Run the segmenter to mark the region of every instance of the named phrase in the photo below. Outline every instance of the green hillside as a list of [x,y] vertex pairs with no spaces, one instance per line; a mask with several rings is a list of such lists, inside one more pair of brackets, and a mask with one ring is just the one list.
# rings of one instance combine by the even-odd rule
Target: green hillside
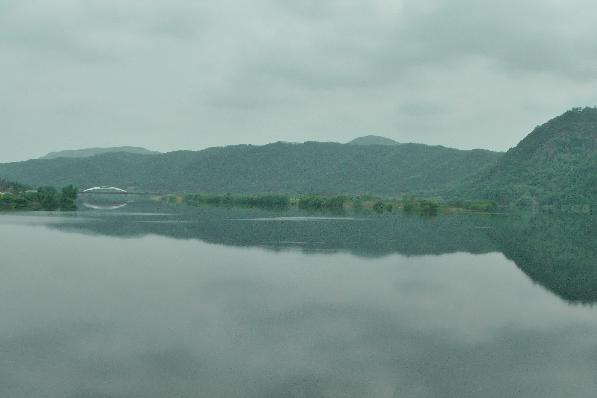
[[597,203],[597,108],[575,108],[551,120],[535,129],[515,147],[509,150],[495,165],[475,179],[472,185],[462,191],[470,195],[495,200],[499,203],[512,203],[526,206],[531,205],[552,205],[556,206],[593,204]]
[[245,145],[211,148],[200,151],[181,151],[148,156],[121,150],[85,157],[62,157],[4,164],[0,164],[0,178],[33,186],[75,184],[81,187],[107,185],[125,188],[165,192],[257,193],[276,192],[291,194],[312,193],[393,196],[411,195],[422,196],[442,196],[447,199],[490,199],[502,204],[525,206],[550,205],[556,207],[596,205],[597,201],[597,108],[575,108],[536,128],[515,147],[504,154],[483,150],[461,150],[418,144],[400,144],[382,137],[368,136],[357,139],[348,144],[311,142],[301,144],[280,142],[262,146]]
[[493,165],[502,154],[483,150],[466,151],[418,144],[405,144],[392,146],[370,145],[350,145],[334,143],[307,142],[303,144],[279,143],[261,146],[243,145],[214,148],[196,152],[181,151],[151,156],[145,156],[126,153],[111,153],[84,158],[39,159],[0,165],[0,176],[27,184],[61,186],[72,183],[82,187],[107,185],[154,191],[230,192],[239,193],[275,192],[294,193],[332,193],[394,195],[435,195],[454,186],[464,179],[469,179],[478,171]]

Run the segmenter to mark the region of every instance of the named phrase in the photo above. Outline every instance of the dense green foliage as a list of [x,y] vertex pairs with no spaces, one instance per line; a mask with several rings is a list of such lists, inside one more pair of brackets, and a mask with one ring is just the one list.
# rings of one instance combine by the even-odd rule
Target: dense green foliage
[[453,193],[455,197],[466,195],[494,200],[501,204],[509,204],[520,207],[543,206],[552,206],[558,208],[566,208],[577,205],[597,205],[597,108],[575,108],[535,129],[514,148],[510,149],[493,167],[483,173],[470,185]]
[[441,204],[436,201],[424,199],[420,199],[418,200],[410,197],[403,200],[403,210],[408,213],[414,213],[414,212],[425,215],[435,215],[439,212]]
[[196,207],[204,205],[235,207],[261,208],[266,209],[270,208],[279,209],[294,206],[301,210],[332,211],[341,211],[349,209],[356,211],[372,210],[378,213],[389,212],[396,210],[401,210],[407,213],[423,215],[434,215],[456,210],[469,210],[483,212],[495,211],[496,203],[489,201],[463,201],[445,202],[424,198],[406,197],[401,199],[383,198],[371,196],[363,196],[351,197],[339,195],[330,196],[313,194],[296,197],[280,194],[234,195],[230,194],[219,195],[215,194],[192,194],[178,195],[170,194],[162,197],[163,201],[170,203],[182,203]]
[[17,190],[0,194],[0,210],[45,210],[50,211],[59,210],[68,211],[76,209],[77,189],[71,185],[59,191],[52,187],[40,187],[37,191]]
[[404,144],[391,146],[373,145],[352,145],[332,143],[307,142],[303,144],[275,143],[263,146],[242,145],[208,149],[196,152],[182,151],[159,155],[145,156],[126,153],[111,153],[85,158],[63,158],[48,160],[39,159],[0,165],[0,176],[36,186],[47,184],[57,186],[72,184],[82,187],[106,185],[124,188],[130,191],[173,192],[232,192],[246,194],[270,192],[283,192],[292,195],[319,193],[334,195],[357,195],[370,194],[399,197],[407,194],[421,196],[434,196],[495,163],[502,154],[483,150],[466,151],[418,144]]
[[347,198],[343,196],[331,196],[331,197],[316,195],[307,195],[299,198],[298,202],[298,206],[300,209],[319,210],[327,209],[328,210],[339,210],[343,209]]
[[288,195],[274,194],[252,195],[234,195],[228,194],[224,195],[202,194],[190,194],[183,197],[183,202],[189,205],[196,206],[204,205],[227,206],[255,207],[260,208],[287,208],[290,204],[290,199]]

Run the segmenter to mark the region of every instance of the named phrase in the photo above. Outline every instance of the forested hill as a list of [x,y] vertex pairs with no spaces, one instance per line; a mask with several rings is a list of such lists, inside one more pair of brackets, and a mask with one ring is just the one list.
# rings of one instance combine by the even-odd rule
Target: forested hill
[[86,158],[39,159],[0,165],[0,177],[28,184],[63,186],[71,183],[83,187],[106,185],[153,191],[174,191],[252,193],[261,192],[370,194],[387,195],[434,195],[452,187],[495,163],[502,154],[484,150],[467,151],[419,144],[404,144],[392,146],[370,145],[352,145],[333,143],[308,142],[301,144],[279,143],[260,146],[243,145],[205,149],[197,152],[184,151],[148,156],[125,153],[109,153]]
[[551,120],[535,129],[515,147],[509,150],[493,167],[481,174],[469,188],[462,190],[470,196],[481,197],[495,200],[501,203],[517,203],[523,205],[562,205],[597,204],[597,108],[575,108]]

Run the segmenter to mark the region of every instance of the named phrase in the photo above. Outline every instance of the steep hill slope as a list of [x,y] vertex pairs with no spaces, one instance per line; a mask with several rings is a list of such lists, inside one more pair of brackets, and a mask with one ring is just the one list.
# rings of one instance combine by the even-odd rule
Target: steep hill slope
[[597,203],[597,108],[575,108],[551,120],[535,129],[515,147],[511,149],[490,169],[476,178],[469,191],[477,196],[496,200],[502,203],[564,205]]
[[479,170],[493,165],[502,154],[483,150],[464,151],[437,146],[410,144],[391,146],[368,146],[313,142],[301,144],[277,143],[262,146],[242,145],[207,149],[199,152],[183,151],[151,156],[146,156],[123,153],[112,153],[83,158],[40,159],[0,165],[0,177],[33,185],[52,185],[61,186],[72,183],[82,187],[109,185],[155,191],[187,191],[249,193],[260,192],[372,194],[385,195],[436,195],[454,186],[464,179],[470,178]]

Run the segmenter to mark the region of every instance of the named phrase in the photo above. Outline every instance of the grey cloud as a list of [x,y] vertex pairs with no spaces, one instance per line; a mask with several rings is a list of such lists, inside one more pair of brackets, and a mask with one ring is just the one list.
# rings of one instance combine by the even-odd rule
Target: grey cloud
[[222,144],[314,140],[347,141],[359,135],[374,133],[400,140],[470,148],[475,147],[505,149],[516,144],[532,127],[575,105],[596,105],[597,31],[597,5],[587,0],[467,1],[463,0],[275,1],[271,0],[202,2],[175,1],[30,1],[0,0],[0,84],[4,89],[0,102],[0,128],[6,145],[0,149],[0,160],[14,160],[41,155],[48,151],[89,146],[139,145],[162,150],[193,149]]
[[564,2],[531,0],[522,2],[516,1],[486,2],[458,0],[438,3],[433,11],[419,18],[410,19],[405,30],[408,38],[419,45],[420,51],[432,59],[471,56],[486,57],[515,70],[562,73],[569,77],[571,72],[584,73],[597,66],[596,48],[597,40],[596,32],[592,29],[592,23],[597,15],[594,3],[583,1]]

